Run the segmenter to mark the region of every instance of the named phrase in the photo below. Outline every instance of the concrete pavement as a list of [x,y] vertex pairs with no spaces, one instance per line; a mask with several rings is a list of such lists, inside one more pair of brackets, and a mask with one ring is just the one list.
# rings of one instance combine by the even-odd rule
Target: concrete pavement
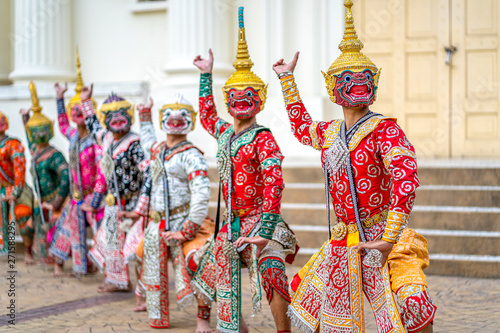
[[[94,332],[148,332],[159,331],[149,327],[146,312],[136,313],[132,311],[135,295],[131,293],[97,294],[96,289],[103,276],[99,273],[81,278],[55,278],[51,276],[53,268],[39,265],[27,267],[23,264],[22,255],[16,255],[16,261],[14,278],[16,317],[15,325],[7,325],[10,302],[9,292],[12,280],[7,280],[11,274],[7,273],[9,266],[6,257],[0,258],[0,267],[3,275],[0,284],[0,332]],[[437,276],[429,276],[430,292],[438,310],[435,320],[434,332],[500,332],[500,280]],[[174,297],[171,293],[171,328],[165,332],[187,333],[195,331],[196,321],[196,307],[194,306],[186,312],[179,311],[176,307]],[[252,332],[275,332],[271,311],[264,299],[261,313],[250,319],[250,308],[244,308],[244,316]],[[248,279],[245,275],[243,281],[244,300],[250,300]],[[367,315],[367,332],[376,332],[372,317]],[[288,272],[289,278],[298,271],[298,267],[290,267]],[[212,327],[215,328],[215,310],[212,310]],[[72,268],[68,264],[65,271],[70,272]],[[301,331],[294,329],[293,333]],[[366,312],[371,313],[368,307]]]

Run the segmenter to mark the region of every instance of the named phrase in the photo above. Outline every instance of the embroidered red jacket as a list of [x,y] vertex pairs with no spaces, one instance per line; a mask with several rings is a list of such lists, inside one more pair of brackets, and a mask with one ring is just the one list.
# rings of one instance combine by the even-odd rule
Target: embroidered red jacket
[[[284,185],[281,167],[283,156],[275,139],[269,129],[262,127],[258,127],[242,135],[231,144],[230,153],[232,172],[232,210],[247,209],[260,209],[262,213],[262,225],[259,235],[265,238],[271,239],[276,225],[281,219],[280,212],[282,192]],[[234,131],[234,126],[218,117],[215,107],[211,87],[212,89],[211,74],[201,74],[199,104],[201,125],[218,141],[218,149],[217,156],[219,168],[223,182],[223,194],[227,207],[228,197],[228,184],[224,170],[226,163],[223,152]]]
[[[354,135],[349,143],[349,149],[358,199],[358,206],[361,220],[366,219],[388,209],[387,225],[382,239],[395,243],[408,221],[409,215],[413,207],[416,189],[419,185],[415,150],[401,129],[394,120],[383,116],[375,116],[361,125]],[[343,120],[334,120],[327,122],[313,122],[300,98],[292,75],[280,78],[282,86],[285,102],[293,133],[302,144],[308,145],[322,152],[322,164],[328,163],[328,150],[338,137]],[[329,173],[330,179],[330,193],[333,199],[333,205],[337,218],[347,224],[355,223],[355,218],[346,167],[339,169],[336,174]]]

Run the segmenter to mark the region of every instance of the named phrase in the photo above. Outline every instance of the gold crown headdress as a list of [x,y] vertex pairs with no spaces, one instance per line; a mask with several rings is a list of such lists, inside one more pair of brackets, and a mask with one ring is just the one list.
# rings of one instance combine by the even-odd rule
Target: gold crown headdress
[[[326,73],[322,72],[324,76],[327,89],[331,100],[335,103],[335,97],[332,90],[335,88],[336,80],[335,75],[340,75],[344,70],[349,70],[353,72],[360,72],[366,69],[368,69],[372,71],[374,75],[374,81],[375,87],[377,87],[380,74],[380,70],[376,66],[367,56],[360,52],[364,45],[359,39],[356,32],[353,19],[351,8],[353,4],[352,0],[345,0],[344,5],[346,8],[345,29],[343,39],[339,45],[339,48],[342,53],[331,65]],[[374,100],[376,99],[376,89],[375,91]]]
[[[71,119],[71,108],[75,106],[73,105],[80,104],[81,104],[82,100],[81,99],[81,92],[84,85],[83,78],[82,80],[81,66],[78,49],[77,47],[76,52],[76,57],[77,75],[77,79],[75,89],[76,94],[70,99],[66,108],[69,119]],[[96,104],[95,99],[91,98],[92,103],[94,104],[94,108],[96,108]]]
[[197,112],[195,111],[193,106],[184,98],[182,94],[178,93],[174,96],[174,98],[175,102],[171,103],[170,102],[162,106],[162,107],[159,112],[159,119],[160,125],[162,122],[162,116],[164,111],[169,108],[173,110],[176,110],[185,109],[189,111],[191,115],[192,123],[192,131],[195,128]]
[[36,127],[46,126],[51,128],[51,132],[53,133],[53,122],[48,118],[42,114],[42,107],[40,106],[35,84],[31,80],[29,86],[31,96],[32,104],[31,110],[33,111],[33,114],[25,125],[28,130],[28,135],[30,140],[33,140],[30,130]]
[[239,7],[238,15],[239,21],[238,43],[237,50],[236,59],[233,66],[236,70],[229,78],[222,89],[225,101],[227,98],[227,93],[231,88],[235,88],[239,90],[242,90],[250,86],[257,90],[260,98],[262,102],[260,108],[262,111],[267,97],[267,85],[262,81],[260,77],[253,73],[251,70],[253,63],[250,58],[245,35],[245,31],[243,17],[243,7]]

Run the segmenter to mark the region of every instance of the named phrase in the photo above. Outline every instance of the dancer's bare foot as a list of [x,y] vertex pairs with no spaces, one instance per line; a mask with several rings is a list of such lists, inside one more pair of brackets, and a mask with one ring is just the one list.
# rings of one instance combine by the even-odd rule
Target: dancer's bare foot
[[132,310],[135,312],[139,312],[146,311],[147,309],[145,299],[144,297],[138,296],[136,294],[136,299],[135,308]]
[[248,333],[249,331],[248,327],[245,321],[244,320],[243,316],[241,316],[241,331],[239,332],[244,333]]
[[36,262],[30,250],[25,250],[24,261],[25,265],[29,266],[30,265],[36,265]]
[[55,277],[65,277],[70,276],[64,272],[63,264],[60,264],[56,262],[54,265],[54,272],[52,276]]
[[210,326],[210,320],[208,319],[203,319],[198,317],[197,320],[197,322],[196,333],[216,333],[216,331],[212,330]]
[[106,283],[105,278],[98,287],[96,291],[100,293],[105,292],[106,287]]

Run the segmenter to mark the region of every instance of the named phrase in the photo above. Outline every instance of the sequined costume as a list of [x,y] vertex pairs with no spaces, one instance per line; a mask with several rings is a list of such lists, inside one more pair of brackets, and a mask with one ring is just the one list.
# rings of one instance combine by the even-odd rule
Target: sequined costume
[[[80,138],[79,130],[70,126],[68,114],[63,99],[57,99],[59,130],[69,141],[69,147],[72,199],[65,209],[57,224],[50,250],[53,255],[61,260],[66,261],[71,253],[73,261],[73,270],[76,275],[86,274],[88,269],[87,252],[87,235],[86,228],[87,224],[91,227],[94,235],[104,214],[104,207],[101,203],[107,188],[105,179],[98,165],[98,160],[101,155],[101,149],[93,140],[90,134]],[[78,59],[77,63],[78,71],[77,85],[75,89],[76,93],[68,105],[68,109],[75,108],[81,110],[81,102],[80,95],[83,83]],[[84,202],[97,211],[95,212],[85,212],[80,208]]]
[[[200,93],[199,97],[200,119],[205,130],[216,139],[218,144],[217,159],[223,194],[228,213],[215,241],[211,243],[206,255],[202,259],[193,280],[193,285],[198,292],[209,300],[217,300],[218,323],[217,328],[220,332],[240,332],[242,302],[241,285],[241,267],[248,267],[253,312],[259,312],[261,304],[261,282],[269,303],[275,291],[286,300],[290,300],[287,277],[285,271],[285,262],[287,255],[293,255],[296,247],[296,238],[283,220],[280,213],[282,191],[284,186],[281,167],[283,156],[270,130],[256,124],[234,136],[234,126],[217,116],[212,89],[212,74],[202,73],[200,80]],[[230,106],[246,98],[251,98],[256,101],[257,112],[262,110],[266,95],[266,86],[259,77],[250,71],[252,64],[247,49],[242,17],[242,8],[240,8],[240,23],[237,59],[234,65],[236,70],[226,83],[224,90],[226,98],[236,96],[241,92],[245,92],[241,99],[227,104],[234,118],[249,116],[241,114]],[[256,245],[246,244],[237,249],[232,243],[240,237],[252,237],[258,235],[270,241],[262,251],[259,258],[256,257]],[[233,222],[227,223],[229,217]]]
[[[201,151],[188,141],[184,141],[172,147],[167,147],[165,142],[157,142],[154,128],[151,121],[150,110],[144,110],[141,114],[141,142],[143,149],[151,155],[147,168],[145,183],[136,212],[146,217],[149,205],[151,213],[149,222],[144,234],[144,252],[142,260],[142,275],[141,280],[146,292],[146,302],[151,327],[160,328],[166,328],[170,326],[168,293],[168,271],[167,267],[168,259],[172,261],[177,304],[182,308],[192,303],[193,297],[186,259],[190,261],[194,253],[189,253],[186,258],[182,246],[178,246],[177,241],[166,242],[159,234],[167,230],[175,232],[179,231],[189,240],[193,240],[198,233],[207,215],[210,195],[210,183],[207,175],[208,167]],[[167,200],[169,211],[167,225],[165,215]]]
[[[372,306],[379,332],[414,332],[422,329],[432,321],[436,309],[428,295],[426,278],[423,271],[429,263],[426,239],[406,226],[414,203],[415,191],[419,184],[415,150],[394,119],[370,112],[346,131],[344,120],[322,121],[316,122],[312,120],[300,98],[292,73],[286,71],[280,78],[285,102],[293,133],[301,143],[321,151],[322,165],[328,178],[329,190],[337,220],[330,241],[325,243],[293,279],[291,289],[295,292],[288,311],[294,323],[307,332],[334,332],[364,332],[363,292]],[[346,0],[347,13],[344,39],[339,47],[343,52],[325,75],[327,84],[343,77],[345,83],[356,78],[356,73],[361,72],[364,79],[372,79],[372,62],[358,51],[363,46],[357,38],[352,21],[351,2]],[[353,246],[359,244],[362,231],[367,241],[382,239],[395,244],[386,264],[383,268],[370,260],[371,252],[361,258]],[[357,207],[362,230],[357,229],[356,213],[349,181],[350,176],[357,195]],[[335,82],[328,87],[332,99],[338,103],[341,96]],[[376,82],[380,73],[373,64]],[[347,69],[350,76],[348,80],[344,79]],[[397,302],[402,311],[398,313]],[[358,63],[351,60],[361,58]],[[352,177],[349,169],[352,164]]]
[[[105,177],[107,185],[107,193],[104,217],[94,238],[95,242],[89,253],[90,257],[105,274],[106,283],[120,289],[126,289],[130,284],[127,262],[133,256],[142,236],[143,228],[143,219],[138,220],[127,232],[124,223],[124,219],[119,219],[117,215],[118,211],[133,211],[136,207],[143,182],[143,177],[139,165],[144,159],[144,154],[140,144],[138,135],[129,131],[119,140],[115,140],[112,132],[101,125],[95,112],[93,102],[89,99],[82,101],[87,127],[96,142],[100,146],[103,155],[99,164],[101,171]],[[98,115],[103,118],[103,109],[121,110],[134,109],[129,103],[112,93],[104,103]]]
[[[31,108],[34,112],[32,116],[23,116],[32,158],[30,171],[35,185],[35,192],[38,197],[34,204],[33,215],[35,234],[33,249],[36,255],[44,261],[48,263],[52,263],[53,259],[49,254],[49,248],[55,228],[55,224],[61,213],[69,194],[69,186],[70,180],[69,176],[68,165],[62,153],[50,145],[40,150],[35,149],[37,144],[41,144],[48,143],[53,135],[53,131],[52,122],[41,113],[42,108],[40,107],[36,93],[35,85],[31,81],[30,86],[33,106]],[[53,206],[54,210],[50,211],[41,208],[41,203],[47,203]]]
[[[0,141],[0,199],[5,197],[12,196],[17,199],[12,208],[11,202],[3,201],[0,202],[1,223],[2,228],[0,235],[0,255],[8,253],[8,244],[9,236],[8,229],[10,221],[16,221],[21,235],[31,238],[33,238],[34,230],[29,222],[32,212],[32,199],[33,195],[30,188],[25,184],[25,178],[26,164],[24,152],[24,148],[19,140],[5,135]],[[0,118],[3,118],[6,123],[8,119],[0,112]],[[12,209],[14,212],[14,218],[12,215]]]

